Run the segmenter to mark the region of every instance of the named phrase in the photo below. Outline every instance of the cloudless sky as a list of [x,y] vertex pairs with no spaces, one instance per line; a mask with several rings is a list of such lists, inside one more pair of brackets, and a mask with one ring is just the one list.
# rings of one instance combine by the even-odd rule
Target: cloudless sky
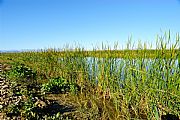
[[152,44],[155,40],[155,36],[163,31],[167,31],[170,29],[173,33],[180,32],[180,1],[176,0],[0,0],[0,50],[16,50],[29,49],[54,48],[63,48],[67,44],[74,45],[79,45],[87,49],[91,49],[96,46],[100,47],[103,42],[111,46],[116,42],[118,42],[120,47],[126,43],[127,43],[128,37],[132,35],[133,41],[141,40]]

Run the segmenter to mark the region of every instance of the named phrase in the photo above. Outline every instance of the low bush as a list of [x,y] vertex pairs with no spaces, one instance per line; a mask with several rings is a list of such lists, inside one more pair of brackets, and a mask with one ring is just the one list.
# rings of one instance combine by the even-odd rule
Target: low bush
[[71,92],[76,93],[78,92],[80,87],[75,83],[70,82],[60,77],[56,77],[58,78],[53,78],[49,80],[49,82],[42,85],[42,91],[46,92],[57,93],[62,93]]
[[15,63],[12,65],[12,69],[9,71],[8,71],[7,75],[9,79],[14,80],[21,80],[19,79],[24,80],[35,80],[37,75],[35,74],[37,73],[30,68],[24,65],[24,64]]

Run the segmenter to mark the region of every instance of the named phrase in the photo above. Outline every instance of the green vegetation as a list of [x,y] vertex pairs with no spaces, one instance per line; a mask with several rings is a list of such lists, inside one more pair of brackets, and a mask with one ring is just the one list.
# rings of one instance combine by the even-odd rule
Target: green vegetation
[[60,91],[60,93],[71,92],[77,93],[78,89],[78,85],[74,83],[74,84],[69,82],[62,78],[58,77],[59,78],[50,79],[48,83],[42,85],[42,91],[55,93],[59,93]]
[[[0,62],[12,65],[12,69],[6,73],[9,80],[15,80],[17,83],[22,80],[27,82],[32,81],[30,85],[40,86],[40,95],[47,99],[50,94],[56,93],[55,98],[58,101],[70,102],[74,107],[75,110],[70,112],[67,114],[58,112],[52,116],[49,114],[41,114],[41,116],[45,115],[51,119],[109,119],[113,120],[118,119],[149,119],[149,120],[162,118],[166,115],[170,115],[180,116],[180,39],[178,34],[177,34],[175,43],[170,44],[171,38],[170,34],[166,34],[157,40],[157,45],[155,50],[146,49],[146,45],[142,45],[139,43],[137,50],[131,50],[130,47],[125,50],[111,50],[108,48],[102,48],[102,50],[85,51],[84,49],[78,48],[71,50],[67,48],[62,51],[52,49],[37,51],[14,53],[0,53]],[[33,113],[30,115],[26,115],[24,116],[31,118],[35,112],[40,116],[38,113],[29,108],[36,108],[35,105],[37,101],[32,101],[30,102],[25,102],[22,109],[31,110],[24,113]],[[29,101],[33,93],[27,90],[26,91]],[[12,106],[10,111],[14,111],[17,107]],[[44,117],[35,116],[33,119],[39,119]],[[66,98],[61,97],[66,95]]]

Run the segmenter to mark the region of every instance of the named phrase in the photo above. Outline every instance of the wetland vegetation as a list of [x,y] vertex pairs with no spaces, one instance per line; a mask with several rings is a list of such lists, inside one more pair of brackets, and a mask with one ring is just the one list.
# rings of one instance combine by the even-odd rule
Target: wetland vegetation
[[[95,49],[91,51],[87,51],[82,48],[77,48],[73,49],[65,48],[63,50],[49,49],[37,51],[27,51],[16,53],[0,53],[0,63],[5,66],[6,65],[10,67],[10,69],[3,68],[1,73],[7,81],[13,83],[12,93],[22,96],[22,99],[16,104],[3,107],[0,110],[6,112],[9,117],[18,116],[25,119],[70,119],[115,120],[144,119],[155,120],[172,118],[170,119],[179,119],[180,113],[180,42],[179,33],[175,37],[175,42],[171,43],[172,38],[171,38],[170,34],[166,34],[158,37],[157,43],[155,49],[146,49],[147,45],[139,43],[137,49],[133,50],[134,48],[128,43],[127,49],[121,50],[115,49],[110,49],[110,47],[103,46],[102,49]],[[17,86],[21,86],[21,88],[17,90]]]

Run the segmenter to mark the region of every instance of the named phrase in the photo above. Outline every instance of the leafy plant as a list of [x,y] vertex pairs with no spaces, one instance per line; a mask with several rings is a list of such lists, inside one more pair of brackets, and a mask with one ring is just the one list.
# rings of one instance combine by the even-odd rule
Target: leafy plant
[[69,82],[66,80],[60,77],[56,77],[58,78],[53,78],[49,80],[49,82],[42,85],[42,91],[56,93],[63,93],[70,92],[77,93],[79,89],[79,86],[77,84]]
[[35,80],[36,78],[36,72],[35,72],[31,69],[23,64],[18,63],[14,63],[12,66],[12,68],[7,74],[8,78],[11,79],[17,80],[22,79],[31,80]]

